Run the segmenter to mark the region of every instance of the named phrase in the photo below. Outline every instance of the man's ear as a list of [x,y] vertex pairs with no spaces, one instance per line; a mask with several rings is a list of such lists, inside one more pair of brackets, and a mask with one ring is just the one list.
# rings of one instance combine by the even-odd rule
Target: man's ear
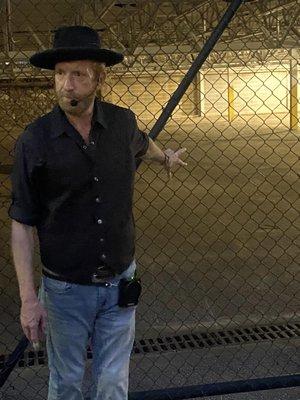
[[98,81],[98,85],[103,85],[105,82],[106,77],[106,73],[105,71],[101,71],[99,75]]

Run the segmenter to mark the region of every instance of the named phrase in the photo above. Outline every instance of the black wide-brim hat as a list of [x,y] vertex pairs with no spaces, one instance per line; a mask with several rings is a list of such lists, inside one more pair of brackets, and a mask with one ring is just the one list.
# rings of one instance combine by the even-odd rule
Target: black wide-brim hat
[[97,32],[92,28],[85,26],[69,26],[67,27],[62,27],[57,29],[54,36],[53,47],[54,48],[37,53],[30,57],[30,63],[35,66],[41,68],[53,70],[55,69],[55,65],[59,62],[83,60],[91,60],[105,63],[106,66],[111,66],[123,61],[124,57],[123,55],[112,50],[101,48],[100,38]]

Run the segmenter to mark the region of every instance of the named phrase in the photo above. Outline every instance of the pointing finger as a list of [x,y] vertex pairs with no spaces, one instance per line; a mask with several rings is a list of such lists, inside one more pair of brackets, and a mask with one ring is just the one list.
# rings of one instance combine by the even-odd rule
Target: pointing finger
[[178,160],[178,164],[179,164],[183,166],[187,166],[188,164],[180,159]]

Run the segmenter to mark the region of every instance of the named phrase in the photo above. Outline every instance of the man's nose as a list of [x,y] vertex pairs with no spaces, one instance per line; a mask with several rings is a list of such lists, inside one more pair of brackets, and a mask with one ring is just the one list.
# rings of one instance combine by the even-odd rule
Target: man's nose
[[70,76],[66,75],[63,83],[63,87],[64,89],[69,91],[74,89],[74,85],[73,78]]

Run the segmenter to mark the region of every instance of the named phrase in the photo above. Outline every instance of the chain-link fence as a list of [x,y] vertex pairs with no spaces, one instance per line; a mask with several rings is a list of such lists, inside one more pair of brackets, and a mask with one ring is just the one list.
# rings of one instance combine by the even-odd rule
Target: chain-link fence
[[[131,390],[145,390],[286,375],[299,374],[299,342],[300,330],[299,309],[300,299],[299,244],[300,212],[299,74],[300,2],[292,0],[253,0],[242,5],[179,103],[157,141],[162,148],[186,147],[188,167],[177,170],[170,182],[160,167],[143,163],[138,171],[136,180],[135,203],[137,259],[144,290],[138,310],[136,339],[131,366]],[[54,30],[61,25],[83,24],[91,26],[100,33],[104,47],[117,49],[126,55],[124,62],[110,69],[102,99],[129,108],[135,112],[141,129],[148,132],[228,6],[227,1],[185,0],[123,0],[119,2],[108,0],[1,0],[0,5],[2,34],[0,39],[0,153],[1,202],[0,307],[1,312],[0,351],[2,364],[21,338],[18,289],[10,254],[10,221],[7,215],[10,198],[9,174],[13,160],[13,150],[16,139],[28,123],[51,109],[55,99],[50,72],[35,69],[29,65],[28,58],[34,52],[51,47]],[[3,388],[3,399],[45,399],[47,384],[46,354],[43,349],[37,354],[27,351]],[[40,277],[39,257],[36,253],[36,283]],[[89,369],[85,385],[89,387]]]

